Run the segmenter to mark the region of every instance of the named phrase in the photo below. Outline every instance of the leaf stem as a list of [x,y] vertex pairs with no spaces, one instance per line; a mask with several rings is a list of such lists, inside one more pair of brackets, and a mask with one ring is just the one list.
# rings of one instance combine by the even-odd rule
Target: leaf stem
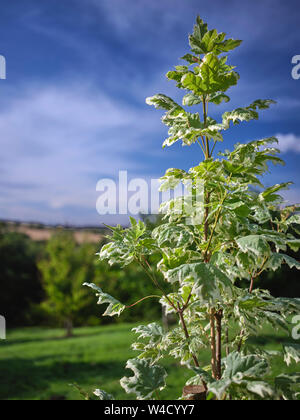
[[[202,98],[203,109],[204,127],[205,128],[206,128],[207,120],[207,110],[206,97],[204,94]],[[206,135],[205,138],[205,158],[206,160],[210,158],[209,140],[208,139]]]
[[148,296],[143,298],[131,305],[127,306],[126,305],[126,309],[129,309],[137,305],[143,301],[147,299],[153,298],[157,298],[161,299],[161,296],[155,295],[150,295],[152,296]]

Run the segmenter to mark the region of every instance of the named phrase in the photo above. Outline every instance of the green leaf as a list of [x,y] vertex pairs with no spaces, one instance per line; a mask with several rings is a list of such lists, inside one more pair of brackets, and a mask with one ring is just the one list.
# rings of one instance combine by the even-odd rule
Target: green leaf
[[110,400],[115,400],[115,398],[110,394],[109,394],[106,392],[102,390],[98,389],[97,388],[94,392],[94,395],[99,398],[99,400],[105,401]]
[[248,295],[239,300],[238,303],[239,308],[244,310],[251,311],[258,308],[259,309],[269,306],[269,303],[265,301],[264,301],[258,297],[253,295]]
[[269,399],[269,398],[274,396],[275,395],[275,391],[274,390],[268,383],[260,381],[252,381],[247,383],[247,390],[251,393],[255,394],[259,396],[263,399]]
[[244,172],[248,170],[247,169],[244,165],[240,164],[233,163],[225,160],[222,162],[225,170],[228,174],[237,174],[239,175]]
[[281,398],[282,396],[284,400],[298,400],[295,390],[295,387],[299,392],[300,379],[300,375],[297,371],[297,373],[287,375],[285,374],[280,375],[277,377],[275,379],[276,390],[279,391]]
[[202,54],[203,52],[201,45],[201,41],[205,34],[206,34],[208,30],[208,26],[198,15],[196,25],[194,26],[194,30],[193,34],[189,38],[190,45],[192,50],[195,54]]
[[269,109],[271,105],[273,105],[277,103],[276,101],[272,100],[265,100],[259,99],[255,101],[247,108],[251,109],[256,110],[256,109],[263,110]]
[[100,260],[108,260],[110,265],[117,264],[124,266],[128,265],[141,256],[150,255],[157,251],[157,248],[155,243],[149,235],[147,231],[146,226],[142,221],[137,222],[134,218],[130,217],[131,225],[129,228],[125,229],[121,226],[113,227],[109,227],[113,232],[112,236],[108,237],[111,241],[111,242],[103,246],[99,254]]
[[289,240],[288,239],[287,244],[294,252],[298,252],[300,248],[300,240],[298,239],[294,239],[296,240]]
[[300,225],[300,214],[296,214],[292,216],[285,222],[289,225],[296,224]]
[[193,242],[193,234],[187,226],[181,224],[177,224],[167,223],[156,228],[152,233],[153,237],[157,242],[159,246],[163,248],[166,247],[176,248],[185,247],[189,245]]
[[234,49],[240,46],[242,42],[241,40],[228,39],[221,43],[220,43],[219,47],[219,51],[222,52],[229,52],[229,51]]
[[299,363],[300,361],[300,345],[298,344],[290,344],[282,346],[284,347],[284,360],[289,367],[292,363],[292,359],[293,360],[297,363]]
[[83,286],[87,286],[87,287],[91,288],[97,292],[96,296],[99,297],[98,304],[100,305],[108,303],[109,305],[103,316],[113,316],[117,315],[120,316],[122,312],[126,309],[126,306],[122,304],[117,300],[111,296],[103,292],[101,288],[98,287],[94,284],[84,283]]
[[272,100],[257,100],[247,107],[243,108],[239,108],[233,111],[224,113],[223,116],[223,125],[225,130],[230,128],[230,122],[233,122],[234,125],[238,124],[243,121],[247,121],[248,122],[252,120],[258,120],[259,116],[256,110],[259,109],[261,110],[269,108],[271,104],[275,104],[276,102]]
[[160,186],[160,191],[166,191],[175,189],[181,182],[188,178],[189,178],[189,176],[187,172],[183,170],[174,168],[170,168],[163,177],[160,178],[161,185]]
[[244,278],[242,270],[238,267],[236,265],[236,261],[235,257],[231,254],[229,253],[217,252],[215,253],[214,253],[211,259],[211,264],[215,265],[234,282],[237,278]]
[[202,103],[203,99],[199,96],[196,95],[192,93],[188,93],[190,94],[185,95],[182,102],[184,106],[193,106]]
[[274,186],[268,188],[259,195],[259,199],[262,200],[264,200],[268,202],[276,200],[278,197],[276,194],[274,197],[274,193],[283,190],[287,190],[294,183],[289,182],[287,183],[277,184]]
[[163,109],[168,111],[175,110],[182,110],[184,109],[169,97],[163,94],[157,94],[152,97],[148,97],[146,100],[147,105],[151,105],[155,106],[155,108],[159,109]]
[[243,356],[238,352],[234,352],[229,355],[224,361],[225,365],[225,370],[222,378],[226,378],[235,380],[239,381],[243,378],[258,378],[262,377],[268,373],[269,368],[268,364],[265,360],[258,357],[259,356],[251,355]]
[[262,236],[256,235],[248,235],[250,236],[243,237],[236,240],[236,242],[239,248],[243,253],[247,253],[249,252],[253,254],[258,257],[263,257],[261,258],[268,257],[270,254],[270,247],[267,242]]
[[207,90],[207,86],[204,83],[201,77],[196,75],[192,72],[188,72],[190,73],[185,74],[181,81],[183,86],[184,87],[188,89],[193,91],[195,96],[199,96],[205,94]]
[[166,273],[166,280],[171,283],[179,282],[181,286],[190,282],[193,286],[193,292],[203,304],[219,301],[223,302],[224,298],[232,295],[232,283],[228,277],[216,267],[210,264],[202,263],[196,263],[194,264],[185,264]]
[[206,23],[204,23],[202,19],[198,16],[196,25],[195,25],[193,34],[189,36],[189,41],[191,49],[195,54],[206,54],[210,52],[213,52],[217,54],[220,54],[224,52],[227,52],[236,48],[240,45],[242,41],[238,40],[230,39],[225,40],[226,34],[224,33],[218,33],[215,29],[208,31],[208,27]]
[[160,350],[160,344],[164,336],[164,333],[162,327],[156,323],[153,323],[146,326],[142,325],[131,330],[137,334],[138,334],[138,342],[133,343],[132,348],[140,353],[138,357],[140,359],[150,359],[152,364],[156,362],[162,357]]
[[215,93],[217,94],[210,95],[209,101],[214,104],[219,105],[224,101],[225,102],[229,102],[231,98],[223,93]]
[[276,301],[279,307],[279,310],[289,313],[299,314],[300,310],[300,298],[277,298]]
[[181,58],[181,59],[186,61],[191,64],[193,64],[198,63],[198,64],[202,61],[199,58],[194,55],[190,54],[187,54],[182,57]]
[[[165,273],[166,272],[188,262],[193,259],[193,251],[188,251],[185,249],[179,248],[171,249],[173,248],[168,248],[163,250],[163,259],[158,265],[159,270]],[[198,260],[201,256],[201,254],[198,254]]]
[[221,62],[215,54],[209,53],[204,58],[199,70],[199,74],[194,74],[196,73],[190,71],[183,75],[181,82],[182,86],[187,89],[191,90],[197,96],[219,93],[220,91],[224,92],[230,87],[237,84],[239,76],[236,72],[230,71],[224,72]]
[[[257,232],[260,233],[262,238],[264,238],[267,242],[271,242],[275,245],[276,249],[276,252],[282,251],[286,251],[287,249],[286,241],[286,237],[283,233],[275,231],[262,230],[262,231]],[[269,221],[270,219],[266,220]]]
[[192,369],[197,375],[200,380],[200,381],[204,381],[208,384],[216,382],[215,381],[212,377],[207,371],[202,369],[198,367],[192,367]]
[[267,268],[272,270],[273,271],[277,271],[281,266],[284,262],[292,269],[293,268],[300,270],[300,264],[298,261],[291,257],[287,255],[278,253],[273,253],[270,258],[266,267]]
[[235,126],[241,122],[246,121],[248,122],[252,120],[258,120],[259,117],[257,112],[253,110],[246,108],[239,108],[233,111],[224,113],[223,116],[223,121],[224,129],[231,127],[230,126],[230,121],[231,123],[232,121]]
[[269,367],[266,361],[254,355],[243,356],[238,352],[233,352],[224,361],[225,369],[221,380],[208,385],[208,390],[214,393],[219,400],[221,400],[225,392],[233,385],[248,389],[249,392],[259,395],[271,392],[271,388],[266,384],[258,380],[259,380],[268,373]]
[[201,131],[204,127],[204,124],[200,122],[200,117],[198,112],[194,114],[186,112],[184,110],[173,113],[173,111],[166,114],[162,119],[163,123],[171,127],[168,132],[170,137],[164,142],[163,147],[172,145],[176,142],[181,139],[185,145],[189,145],[195,143],[197,138],[201,135]]
[[132,377],[125,377],[121,379],[120,383],[124,390],[128,393],[132,393],[136,395],[138,400],[150,399],[155,391],[164,389],[166,385],[165,381],[167,376],[165,369],[160,366],[154,365],[150,365],[147,360],[132,359],[127,362],[126,369],[131,369],[135,375]]
[[147,338],[151,340],[152,341],[156,341],[163,336],[163,330],[161,326],[156,323],[152,323],[146,326],[142,325],[132,329],[132,331],[139,335],[138,339]]
[[170,71],[166,74],[166,76],[169,80],[173,80],[177,82],[177,87],[179,88],[183,88],[181,81],[182,77],[188,72],[188,67],[183,67],[183,66],[181,67],[177,67],[176,70]]

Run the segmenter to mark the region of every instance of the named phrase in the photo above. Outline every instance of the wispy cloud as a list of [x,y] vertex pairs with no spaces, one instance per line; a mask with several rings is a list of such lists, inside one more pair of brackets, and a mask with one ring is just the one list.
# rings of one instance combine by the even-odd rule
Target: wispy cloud
[[284,191],[281,193],[283,197],[286,201],[286,204],[290,205],[299,204],[300,204],[300,189],[298,188],[291,188],[290,190],[286,191]]
[[276,137],[278,138],[279,142],[279,149],[284,153],[291,152],[296,153],[300,153],[300,136],[295,136],[297,135],[290,133],[292,134],[277,134]]
[[[86,85],[79,81],[61,86],[30,86],[7,104],[7,108],[0,116],[0,125],[2,152],[0,160],[0,170],[6,183],[0,183],[0,207],[5,203],[7,210],[1,217],[10,217],[13,208],[15,217],[24,218],[24,202],[33,207],[40,207],[41,215],[47,218],[53,212],[59,220],[66,207],[76,206],[86,210],[95,209],[96,195],[95,189],[98,179],[102,177],[116,177],[120,169],[127,169],[133,176],[140,170],[145,169],[145,163],[136,161],[136,154],[147,155],[147,142],[146,133],[153,124],[152,115],[140,110],[109,98],[94,86]],[[19,202],[19,212],[16,210]]]

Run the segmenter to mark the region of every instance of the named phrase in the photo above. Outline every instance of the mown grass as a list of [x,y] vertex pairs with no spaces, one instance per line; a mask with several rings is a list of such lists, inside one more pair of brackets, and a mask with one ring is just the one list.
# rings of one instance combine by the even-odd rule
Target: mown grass
[[[62,330],[49,330],[34,328],[17,330],[9,332],[7,341],[0,341],[0,400],[54,400],[58,399],[75,400],[83,399],[75,388],[69,385],[76,383],[83,389],[90,393],[96,388],[101,388],[114,395],[116,399],[131,399],[120,386],[119,381],[125,374],[132,374],[124,369],[126,362],[129,358],[136,357],[136,353],[131,350],[130,346],[134,339],[134,335],[130,330],[136,325],[128,324],[121,324],[108,326],[76,329],[74,338],[64,339]],[[181,395],[182,389],[187,379],[193,375],[183,368],[175,360],[171,359],[165,362],[165,366],[169,374],[167,387],[160,395],[161,399],[176,399]],[[267,349],[277,350],[281,349],[282,343],[291,342],[288,334],[275,332],[270,328],[265,328],[259,337],[252,339],[252,345]],[[200,356],[201,365],[206,366],[209,362],[210,357],[208,351],[203,351]],[[286,366],[278,359],[275,364],[274,369],[277,374],[287,370]],[[292,372],[296,371],[296,365],[292,365],[287,371]]]

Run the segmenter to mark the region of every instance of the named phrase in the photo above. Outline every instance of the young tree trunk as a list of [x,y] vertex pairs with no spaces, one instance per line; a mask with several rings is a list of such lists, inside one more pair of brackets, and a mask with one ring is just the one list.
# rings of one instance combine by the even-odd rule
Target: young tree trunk
[[73,337],[73,323],[71,319],[66,319],[65,322],[66,338],[69,338]]
[[212,374],[214,379],[217,379],[218,374],[217,376],[216,356],[216,343],[215,324],[215,310],[213,309],[211,309],[210,314],[210,326],[211,332],[210,330],[211,346],[211,353],[212,357],[211,358]]
[[189,386],[185,386],[183,390],[183,398],[186,400],[206,400],[207,396],[207,388],[206,390],[203,386],[195,385],[191,385]]
[[220,380],[222,376],[222,319],[223,315],[221,310],[219,312],[215,314],[216,324],[216,334],[217,332],[216,341],[216,380]]

